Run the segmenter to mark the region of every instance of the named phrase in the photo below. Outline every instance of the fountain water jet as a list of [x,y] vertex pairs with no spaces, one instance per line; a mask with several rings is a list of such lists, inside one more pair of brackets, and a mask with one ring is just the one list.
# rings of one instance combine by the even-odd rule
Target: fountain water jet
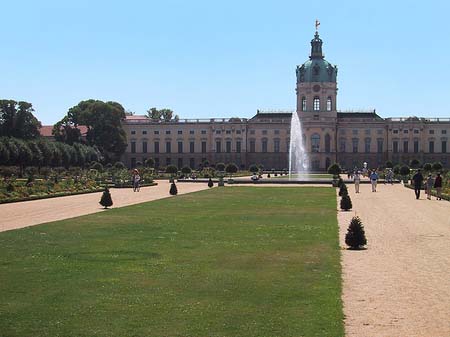
[[303,141],[302,126],[297,112],[293,112],[291,120],[290,136],[289,155],[289,179],[293,179],[295,174],[299,179],[300,174],[308,174],[308,168],[309,160]]

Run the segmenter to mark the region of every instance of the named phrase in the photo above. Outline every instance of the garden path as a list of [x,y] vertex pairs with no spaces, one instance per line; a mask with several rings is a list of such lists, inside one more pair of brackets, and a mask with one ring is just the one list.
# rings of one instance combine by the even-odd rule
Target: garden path
[[[0,204],[0,232],[10,230],[26,227],[48,222],[60,220],[102,211],[103,209],[99,204],[102,192],[94,193],[29,201],[4,204]],[[170,183],[166,180],[157,180],[158,186],[145,187],[141,188],[139,192],[133,192],[132,188],[110,189],[114,205],[113,207],[121,207],[153,200],[169,197]],[[178,194],[183,194],[203,190],[208,188],[207,183],[177,183]]]
[[352,216],[356,215],[360,217],[364,225],[369,249],[360,251],[342,250],[343,278],[343,295],[346,337],[434,337],[450,336],[450,203],[446,201],[428,200],[423,193],[420,200],[415,200],[414,191],[399,185],[378,185],[377,193],[371,192],[371,185],[365,184],[360,186],[361,193],[355,194],[354,185],[347,185],[353,205],[352,212],[338,212],[341,246],[345,247],[345,235]]

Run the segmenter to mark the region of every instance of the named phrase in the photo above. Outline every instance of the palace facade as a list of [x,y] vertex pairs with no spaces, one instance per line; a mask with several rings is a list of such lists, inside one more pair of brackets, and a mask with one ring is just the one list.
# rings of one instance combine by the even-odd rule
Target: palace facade
[[[296,77],[297,113],[302,123],[304,143],[309,155],[309,168],[316,171],[325,170],[332,162],[337,162],[344,167],[361,167],[364,161],[371,167],[383,166],[388,160],[394,163],[407,163],[414,158],[423,163],[441,162],[447,168],[450,164],[450,154],[448,147],[448,139],[450,132],[450,118],[422,118],[418,117],[398,118],[381,118],[375,111],[341,112],[337,110],[337,67],[325,60],[322,51],[322,42],[317,31],[311,42],[311,54],[306,62],[296,68]],[[191,119],[172,121],[154,121],[146,116],[127,116],[122,125],[127,133],[128,147],[121,160],[130,167],[149,158],[153,158],[157,167],[164,167],[168,165],[187,166],[198,168],[205,160],[211,164],[235,162],[240,168],[247,168],[252,164],[262,164],[267,169],[288,169],[291,112],[267,112],[257,111],[256,115],[250,119],[240,118],[216,119]]]

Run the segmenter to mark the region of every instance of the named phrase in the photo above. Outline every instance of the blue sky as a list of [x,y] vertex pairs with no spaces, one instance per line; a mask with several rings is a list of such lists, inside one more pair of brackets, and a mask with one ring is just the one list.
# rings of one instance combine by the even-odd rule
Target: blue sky
[[325,58],[338,66],[338,110],[375,109],[383,117],[419,116],[428,117],[450,117],[450,27],[448,23],[450,4],[445,1],[306,1],[174,1],[115,1],[111,0],[41,1],[1,0],[0,40],[3,46],[0,55],[0,97],[28,101],[34,104],[36,117],[46,124],[53,124],[64,116],[69,108],[82,100],[92,98],[120,102],[126,109],[142,115],[149,107],[172,108],[181,118],[252,117],[258,109],[295,109],[295,67],[308,59],[316,17],[321,21],[320,31]]

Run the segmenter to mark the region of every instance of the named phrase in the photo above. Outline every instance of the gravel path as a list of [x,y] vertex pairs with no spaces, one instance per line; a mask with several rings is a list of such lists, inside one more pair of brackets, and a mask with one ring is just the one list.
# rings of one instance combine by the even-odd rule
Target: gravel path
[[[99,212],[104,209],[99,204],[102,192],[94,193],[30,201],[5,204],[0,204],[0,232],[69,218]],[[114,208],[135,204],[168,197],[171,197],[169,193],[170,183],[166,180],[157,180],[158,185],[154,186],[141,188],[139,192],[135,192],[130,188],[110,189]],[[208,188],[207,184],[197,183],[177,183],[178,194],[183,194],[202,190]]]
[[378,185],[377,193],[371,192],[371,185],[360,185],[361,193],[355,194],[353,185],[348,185],[349,192],[353,205],[353,210],[348,212],[338,211],[341,246],[345,247],[344,238],[352,216],[358,215],[364,224],[368,243],[368,250],[358,251],[342,250],[343,279],[343,295],[346,335],[352,337],[450,337],[450,203],[445,201],[427,200],[423,193],[420,200],[416,200],[413,190],[405,188],[401,185]]

